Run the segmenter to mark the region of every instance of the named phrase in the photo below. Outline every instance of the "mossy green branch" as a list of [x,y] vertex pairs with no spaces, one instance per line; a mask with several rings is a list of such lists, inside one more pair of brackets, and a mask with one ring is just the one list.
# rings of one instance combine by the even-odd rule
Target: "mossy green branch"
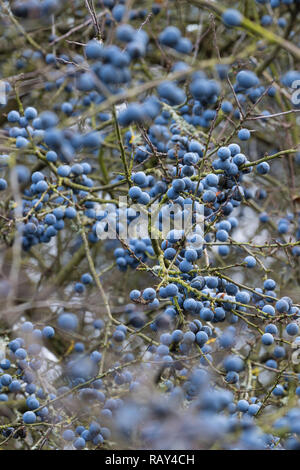
[[[271,31],[264,28],[259,24],[243,16],[240,26],[245,30],[259,37],[265,39],[269,43],[278,45],[284,49],[297,59],[300,60],[300,48],[286,39],[276,34]],[[206,0],[192,0],[188,3],[191,3],[196,6],[205,8],[216,13],[220,16],[228,9],[218,3]]]

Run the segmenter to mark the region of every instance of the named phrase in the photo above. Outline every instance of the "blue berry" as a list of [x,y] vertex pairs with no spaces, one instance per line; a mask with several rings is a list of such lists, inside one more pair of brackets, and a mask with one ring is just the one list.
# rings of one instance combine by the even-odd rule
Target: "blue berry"
[[249,140],[251,135],[249,130],[247,129],[240,129],[238,133],[238,137],[241,141],[245,141]]
[[241,13],[237,10],[233,9],[229,9],[225,11],[222,16],[223,21],[226,26],[238,26],[240,25],[242,21],[242,17]]
[[23,420],[25,424],[33,424],[35,423],[37,418],[35,413],[31,411],[28,411],[23,414]]
[[55,330],[50,326],[47,326],[43,328],[42,333],[43,336],[48,339],[53,338],[55,334]]
[[273,334],[268,333],[264,333],[266,334],[262,335],[262,342],[265,346],[269,346],[273,344],[274,343],[274,339],[272,335]]

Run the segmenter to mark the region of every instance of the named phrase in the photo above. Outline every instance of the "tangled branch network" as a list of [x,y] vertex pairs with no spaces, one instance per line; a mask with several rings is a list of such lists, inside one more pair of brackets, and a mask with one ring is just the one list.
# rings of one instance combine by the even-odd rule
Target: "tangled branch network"
[[300,449],[300,294],[300,184],[299,110],[300,98],[299,0],[202,1],[198,0],[36,0],[0,1],[0,297],[0,449],[186,449]]

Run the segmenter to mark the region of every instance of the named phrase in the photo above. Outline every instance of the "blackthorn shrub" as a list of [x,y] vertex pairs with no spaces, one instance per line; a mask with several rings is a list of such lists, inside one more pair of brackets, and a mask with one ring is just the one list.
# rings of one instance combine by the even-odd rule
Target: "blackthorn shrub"
[[135,0],[62,0],[0,0],[1,50],[0,65],[0,220],[1,260],[0,283],[1,308],[0,325],[0,449],[38,449],[300,449],[300,335],[300,301],[299,118],[299,0],[273,0],[269,1]]

